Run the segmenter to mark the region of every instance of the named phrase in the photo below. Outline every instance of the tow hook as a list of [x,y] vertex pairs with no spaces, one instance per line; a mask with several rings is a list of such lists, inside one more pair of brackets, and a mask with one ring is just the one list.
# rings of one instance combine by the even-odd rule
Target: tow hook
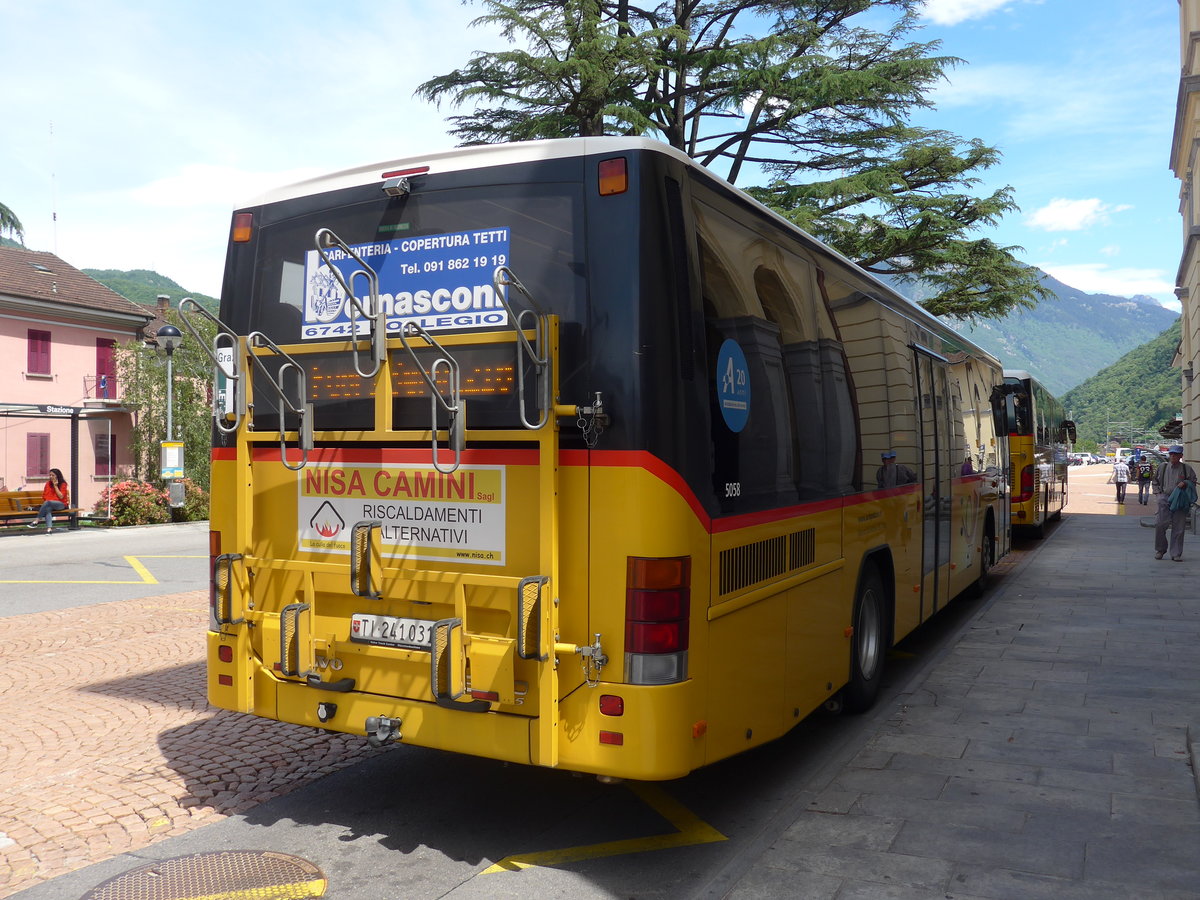
[[401,720],[382,716],[374,716],[366,718],[365,729],[368,743],[373,747],[379,748],[390,742],[401,738],[400,730]]

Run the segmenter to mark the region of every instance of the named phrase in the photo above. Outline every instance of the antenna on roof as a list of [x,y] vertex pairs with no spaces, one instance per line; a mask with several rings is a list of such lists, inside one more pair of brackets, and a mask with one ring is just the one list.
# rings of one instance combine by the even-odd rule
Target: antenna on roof
[[52,243],[54,255],[58,255],[57,238],[57,188],[55,170],[54,139],[53,121],[49,121],[49,144],[50,172],[52,195]]

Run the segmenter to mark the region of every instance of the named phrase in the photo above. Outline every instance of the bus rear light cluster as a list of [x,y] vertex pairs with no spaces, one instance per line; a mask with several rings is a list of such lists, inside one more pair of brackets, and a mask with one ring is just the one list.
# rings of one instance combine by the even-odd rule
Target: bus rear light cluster
[[629,557],[627,566],[626,622],[625,633],[625,677],[627,682],[635,684],[666,684],[684,681],[687,676],[687,652],[689,643],[690,593],[690,557],[660,558],[641,558]]
[[1016,497],[1014,497],[1012,502],[1020,503],[1028,501],[1033,495],[1034,491],[1034,469],[1032,465],[1022,467],[1020,479],[1020,490]]

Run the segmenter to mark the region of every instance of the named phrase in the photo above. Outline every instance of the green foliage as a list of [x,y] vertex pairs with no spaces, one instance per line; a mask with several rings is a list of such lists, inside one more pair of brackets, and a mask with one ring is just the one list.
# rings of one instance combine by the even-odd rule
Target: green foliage
[[192,479],[185,478],[180,481],[184,487],[184,505],[175,511],[175,518],[180,521],[201,521],[208,520],[210,511],[210,495]]
[[10,234],[22,242],[24,236],[23,227],[20,221],[12,210],[2,203],[0,203],[0,235]]
[[1118,429],[1110,435],[1126,443],[1144,433],[1146,441],[1161,441],[1157,430],[1175,418],[1181,407],[1180,372],[1170,366],[1181,338],[1181,320],[1177,319],[1168,329],[1149,342],[1133,350],[1062,397],[1063,406],[1073,414],[1081,440],[1100,442],[1109,437],[1113,423],[1120,423]]
[[122,526],[166,523],[172,520],[166,491],[144,482],[125,480],[111,485],[104,489],[92,512],[93,516],[99,518],[109,517],[112,524]]
[[927,95],[958,59],[933,55],[938,44],[909,42],[924,0],[746,0],[735,4],[677,0],[641,5],[620,0],[478,0],[488,12],[474,23],[496,28],[515,46],[508,51],[475,54],[467,66],[420,84],[417,96],[473,109],[452,119],[452,133],[467,143],[606,134],[655,135],[736,183],[746,168],[765,173],[770,182],[749,192],[873,272],[921,277],[938,290],[922,304],[935,314],[968,320],[998,317],[1049,296],[1032,273],[1012,256],[1017,247],[1003,247],[974,235],[1017,208],[1008,186],[982,198],[971,195],[982,171],[998,163],[999,152],[978,141],[908,125],[910,113],[932,105]]
[[219,306],[219,300],[199,293],[190,293],[173,280],[154,271],[143,270],[83,269],[84,273],[127,299],[144,306],[156,307],[158,294],[170,295],[175,306],[182,297],[190,296],[207,309],[215,313]]
[[[169,310],[165,318],[181,328],[185,340],[172,356],[172,416],[175,433],[172,439],[184,441],[184,473],[205,491],[210,488],[212,364],[204,350],[182,323],[177,310]],[[166,353],[135,341],[119,347],[115,355],[118,383],[122,385],[122,398],[126,407],[135,411],[135,421],[130,448],[134,458],[137,477],[156,480],[161,467],[160,443],[166,439]],[[206,346],[211,346],[214,330],[210,322],[193,317],[189,320],[200,333]]]

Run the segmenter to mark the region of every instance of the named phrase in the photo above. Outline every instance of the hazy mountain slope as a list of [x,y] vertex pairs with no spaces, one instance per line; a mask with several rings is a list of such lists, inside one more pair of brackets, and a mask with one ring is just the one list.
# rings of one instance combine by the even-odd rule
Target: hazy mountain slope
[[[1076,421],[1080,440],[1106,440],[1111,423],[1130,423],[1134,429],[1150,431],[1150,440],[1159,441],[1158,429],[1179,413],[1181,401],[1180,371],[1169,367],[1181,337],[1181,321],[1177,319],[1170,327],[1152,340],[1129,353],[1062,396],[1064,405]],[[1112,434],[1125,442],[1130,434]]]
[[[1083,292],[1042,273],[1039,280],[1055,294],[1055,299],[1042,302],[1033,310],[1015,312],[1000,320],[989,320],[973,325],[949,321],[949,325],[1002,360],[1006,367],[1027,370],[1059,396],[1135,348],[1155,338],[1177,318],[1177,314],[1164,308],[1150,297],[1137,296],[1132,298]],[[921,285],[896,284],[897,289],[915,301],[923,299]]]

